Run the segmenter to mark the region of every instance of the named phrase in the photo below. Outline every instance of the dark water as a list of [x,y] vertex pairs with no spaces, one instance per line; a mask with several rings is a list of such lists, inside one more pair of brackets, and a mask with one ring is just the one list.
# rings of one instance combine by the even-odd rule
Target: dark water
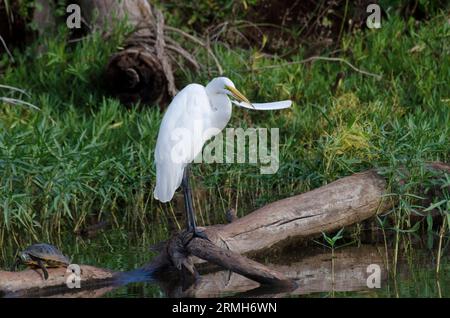
[[[436,275],[436,251],[423,248],[417,248],[399,251],[397,265],[394,266],[394,252],[390,247],[386,253],[385,245],[367,244],[358,246],[348,246],[336,249],[332,258],[332,250],[317,246],[293,248],[290,248],[288,253],[265,258],[265,263],[284,273],[289,277],[294,278],[298,285],[297,289],[289,291],[263,290],[257,289],[257,284],[236,274],[224,271],[202,273],[202,279],[196,286],[184,291],[176,284],[168,284],[135,274],[130,276],[132,282],[119,286],[96,286],[87,291],[68,295],[82,297],[195,297],[257,296],[308,297],[450,297],[450,259],[448,251],[444,250],[440,267],[440,274]],[[91,239],[70,239],[71,243],[66,242],[61,249],[71,258],[73,263],[94,265],[119,271],[131,271],[151,261],[155,253],[149,250],[149,246],[159,241],[162,234],[151,233],[137,237],[123,231],[106,231]],[[377,275],[379,268],[379,279],[369,280],[374,284],[379,280],[380,288],[369,288],[367,281],[370,274]],[[55,295],[37,295],[68,297],[64,292],[55,291]]]

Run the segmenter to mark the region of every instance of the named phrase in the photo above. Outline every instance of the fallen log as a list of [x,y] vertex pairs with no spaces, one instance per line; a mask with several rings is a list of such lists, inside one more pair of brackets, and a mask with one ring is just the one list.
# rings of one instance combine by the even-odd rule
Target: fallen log
[[285,275],[267,267],[259,263],[242,256],[235,252],[223,249],[204,239],[194,238],[186,247],[188,252],[192,255],[209,262],[220,266],[231,271],[253,280],[263,285],[280,286],[296,286]]
[[[194,282],[197,274],[193,263],[202,260],[209,261],[238,273],[263,285],[294,286],[293,282],[280,273],[239,255],[247,253],[255,253],[268,248],[289,238],[302,238],[339,229],[345,226],[356,223],[374,216],[380,209],[384,211],[389,205],[383,199],[386,189],[386,183],[383,177],[373,170],[340,179],[327,185],[306,193],[295,196],[272,203],[229,224],[208,227],[204,230],[207,236],[214,244],[210,244],[200,239],[186,240],[183,233],[168,242],[163,254],[166,258],[182,272],[183,281]],[[200,259],[194,260],[190,257],[195,256]],[[185,278],[190,274],[192,278]]]
[[385,211],[391,204],[383,198],[386,191],[386,180],[374,171],[374,170],[355,174],[338,180],[314,190],[269,204],[227,225],[206,227],[206,234],[216,240],[215,244],[239,253],[255,253],[273,246],[290,238],[304,238],[319,235],[323,232],[331,232],[352,224],[360,222],[373,216],[379,211]]
[[184,231],[175,235],[167,242],[159,255],[148,265],[144,269],[145,272],[151,272],[154,277],[164,279],[165,270],[169,267],[175,267],[181,275],[181,279],[183,290],[188,288],[191,285],[197,283],[200,277],[194,265],[194,256],[199,260],[207,261],[222,268],[228,269],[255,281],[262,285],[276,286],[286,288],[294,288],[296,284],[281,273],[267,267],[235,252],[217,246],[208,239],[193,237],[191,232]]

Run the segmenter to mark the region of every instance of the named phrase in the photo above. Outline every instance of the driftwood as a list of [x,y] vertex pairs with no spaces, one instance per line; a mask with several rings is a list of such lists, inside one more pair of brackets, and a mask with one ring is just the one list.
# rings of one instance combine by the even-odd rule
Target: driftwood
[[[379,209],[383,211],[390,205],[383,201],[383,196],[386,190],[386,181],[373,170],[349,176],[312,191],[275,202],[249,214],[244,217],[226,225],[212,226],[204,229],[207,236],[215,245],[197,239],[191,240],[187,245],[183,234],[173,237],[167,244],[161,255],[151,266],[165,268],[169,265],[174,265],[180,270],[185,269],[184,274],[196,275],[193,263],[200,261],[190,258],[195,256],[236,272],[261,284],[292,286],[292,282],[281,273],[265,267],[239,255],[247,253],[254,253],[271,247],[290,238],[302,238],[336,230],[345,226],[356,223],[374,216]],[[223,255],[231,251],[235,252],[231,255]],[[168,263],[160,262],[169,259]]]
[[[175,266],[182,274],[182,281],[187,280],[188,283],[186,287],[199,278],[194,265],[195,260],[192,256],[197,257],[197,260],[203,260],[221,267],[232,271],[255,281],[262,285],[268,285],[289,288],[295,287],[295,284],[283,274],[254,261],[231,250],[222,248],[203,238],[192,238],[192,234],[188,232],[183,232],[172,237],[166,245],[159,256],[150,264],[146,267],[146,271],[157,274],[165,269],[169,266]],[[189,273],[194,279],[193,281],[185,276]]]
[[382,199],[386,189],[386,183],[383,177],[379,175],[374,171],[368,171],[343,178],[312,191],[284,199],[267,205],[229,224],[219,227],[212,227],[205,229],[208,236],[215,237],[219,245],[239,253],[254,253],[272,246],[289,238],[304,238],[339,229],[345,226],[359,222],[374,216],[379,210],[383,211],[390,205]]
[[[184,232],[171,238],[164,246],[161,253],[148,265],[142,268],[139,272],[155,277],[175,267],[187,277],[191,274],[194,279],[197,275],[194,265],[203,260],[238,273],[262,285],[274,285],[293,288],[292,281],[286,271],[256,263],[240,254],[253,254],[293,239],[304,238],[319,235],[323,232],[329,232],[362,221],[388,209],[393,204],[385,199],[386,183],[383,177],[371,170],[343,178],[312,191],[275,202],[261,208],[229,224],[210,226],[203,229],[211,242],[196,238],[192,239],[189,233]],[[17,273],[0,272],[0,291],[11,291],[12,283],[15,291],[42,286],[42,279],[32,278],[29,270],[22,288],[20,280],[24,277]],[[93,279],[100,279],[103,274],[105,279],[120,279],[122,274],[100,269],[96,269],[97,276]],[[431,169],[449,172],[448,164],[430,164]],[[65,285],[65,280],[57,268],[54,285]],[[9,281],[19,280],[16,284]],[[83,278],[89,280],[89,274]],[[190,286],[186,285],[184,291]],[[53,270],[49,273],[52,277]]]

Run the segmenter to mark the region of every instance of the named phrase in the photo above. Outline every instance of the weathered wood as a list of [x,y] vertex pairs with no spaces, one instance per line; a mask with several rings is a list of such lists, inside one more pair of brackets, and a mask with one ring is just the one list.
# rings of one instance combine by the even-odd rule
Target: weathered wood
[[235,252],[221,248],[204,239],[194,238],[189,243],[186,248],[189,253],[202,259],[239,274],[263,285],[293,287],[296,285],[283,274],[267,267],[259,263],[249,259]]
[[268,248],[290,237],[303,237],[320,234],[323,232],[332,231],[363,220],[375,215],[380,208],[384,210],[388,205],[382,201],[386,186],[385,180],[374,171],[369,171],[344,178],[312,191],[272,203],[244,217],[226,225],[209,227],[205,229],[205,233],[214,244],[202,239],[192,239],[187,245],[184,232],[167,243],[167,256],[179,270],[185,269],[193,276],[198,275],[193,264],[199,261],[191,258],[191,256],[213,263],[249,278],[261,284],[282,285],[286,286],[292,283],[284,275],[239,255],[244,253],[255,252]]
[[168,241],[158,257],[150,265],[146,267],[146,270],[153,273],[162,271],[170,265],[174,266],[180,272],[184,287],[188,287],[200,278],[198,273],[194,265],[194,257],[211,263],[238,273],[263,285],[279,286],[292,288],[296,285],[281,273],[273,270],[244,256],[226,249],[217,246],[210,241],[203,238],[192,237],[192,233],[185,231],[175,235]]
[[327,232],[333,231],[369,218],[376,215],[377,211],[384,211],[389,205],[387,201],[382,201],[386,190],[386,181],[373,170],[348,176],[314,190],[269,204],[229,224],[219,227],[206,227],[206,233],[217,240],[216,244],[227,248],[235,252],[241,253],[257,252],[270,247],[289,238],[304,238]]

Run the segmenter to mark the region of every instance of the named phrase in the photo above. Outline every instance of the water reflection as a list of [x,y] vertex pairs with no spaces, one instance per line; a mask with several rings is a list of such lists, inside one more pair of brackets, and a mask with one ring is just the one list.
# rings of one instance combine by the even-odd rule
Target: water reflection
[[[67,292],[67,288],[52,289],[42,290],[35,294],[26,293],[7,296],[12,297],[135,297],[293,297],[306,295],[324,297],[380,297],[426,297],[430,296],[439,297],[449,297],[448,259],[444,259],[440,280],[436,280],[433,266],[426,252],[417,252],[414,259],[406,258],[401,258],[397,265],[397,272],[395,276],[387,270],[387,263],[386,256],[390,257],[391,251],[386,252],[384,248],[371,245],[363,245],[359,247],[346,247],[336,250],[332,259],[330,251],[322,250],[311,251],[307,253],[289,253],[289,257],[277,257],[277,263],[267,263],[267,265],[283,273],[290,278],[295,280],[299,286],[293,290],[285,290],[266,287],[261,287],[256,283],[240,275],[208,266],[199,266],[203,277],[200,281],[186,289],[181,286],[179,277],[172,272],[160,277],[149,276],[148,272],[138,270],[123,273],[120,278],[110,282],[104,282],[100,285],[90,285],[81,290]],[[380,271],[380,288],[369,288],[367,282],[368,278],[374,271],[368,269],[371,264],[379,265]]]

